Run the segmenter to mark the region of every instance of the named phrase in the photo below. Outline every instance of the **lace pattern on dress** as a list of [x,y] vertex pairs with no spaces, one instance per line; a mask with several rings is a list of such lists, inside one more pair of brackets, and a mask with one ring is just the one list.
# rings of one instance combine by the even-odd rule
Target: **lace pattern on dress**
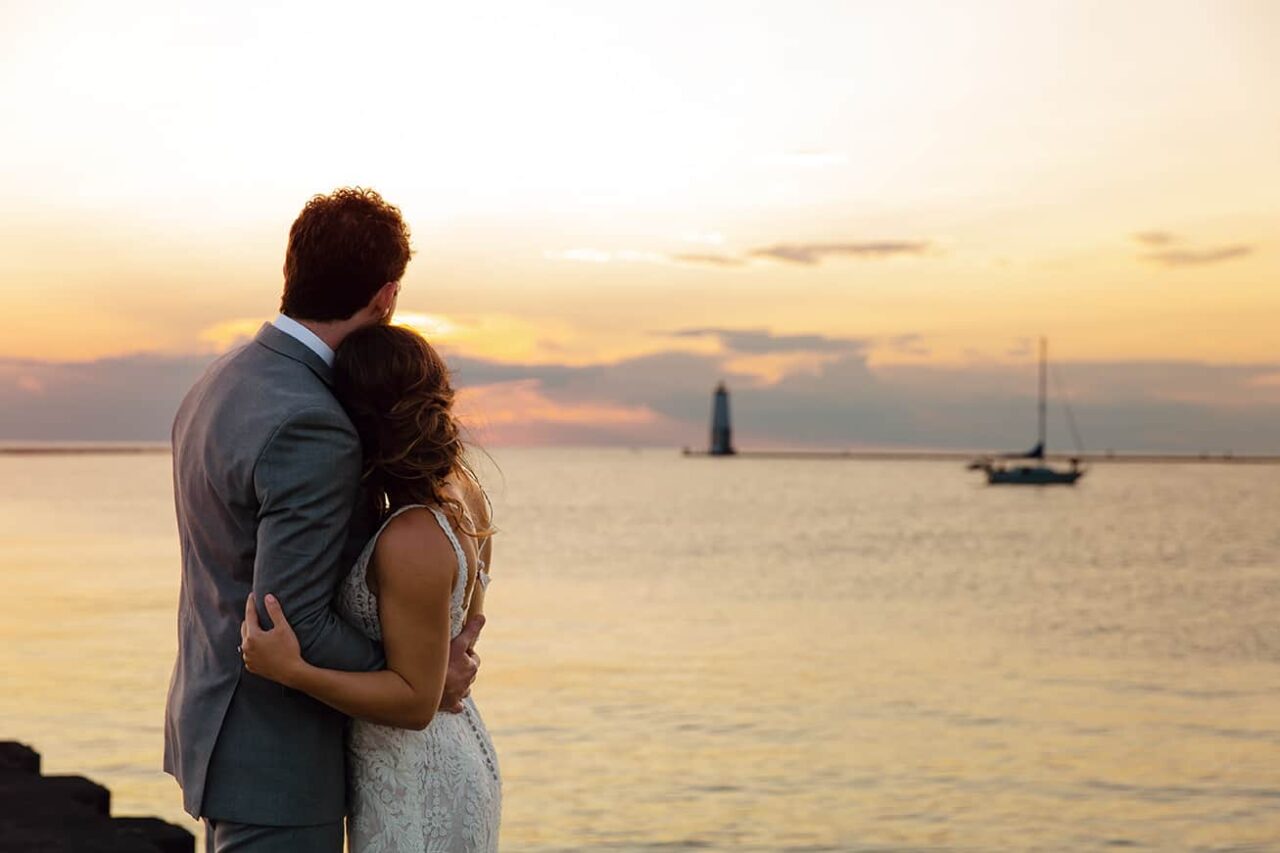
[[[437,713],[426,730],[413,731],[353,721],[348,741],[349,808],[349,848],[352,853],[466,853],[497,850],[501,805],[501,778],[495,750],[475,703],[468,697],[460,714]],[[338,606],[345,618],[373,639],[382,639],[376,598],[368,588],[367,571],[380,534],[394,517],[412,508],[429,509],[452,543],[460,568],[450,607],[451,637],[456,637],[463,627],[468,570],[465,553],[445,514],[437,507],[405,507],[390,515],[363,551],[339,590]],[[478,582],[487,584],[487,571],[477,571]]]

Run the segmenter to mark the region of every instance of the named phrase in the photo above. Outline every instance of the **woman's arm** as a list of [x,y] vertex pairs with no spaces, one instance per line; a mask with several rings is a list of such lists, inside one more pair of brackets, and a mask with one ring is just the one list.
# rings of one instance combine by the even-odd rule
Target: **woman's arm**
[[372,672],[349,672],[313,666],[305,661],[279,602],[270,594],[264,602],[275,627],[269,630],[261,629],[251,597],[246,606],[246,618],[242,632],[243,656],[247,670],[308,694],[350,716],[400,728],[423,729],[429,724],[441,700],[450,646],[449,602],[457,573],[456,555],[439,526],[427,512],[410,511],[396,518],[380,536],[371,566],[376,572],[380,618],[388,668]]

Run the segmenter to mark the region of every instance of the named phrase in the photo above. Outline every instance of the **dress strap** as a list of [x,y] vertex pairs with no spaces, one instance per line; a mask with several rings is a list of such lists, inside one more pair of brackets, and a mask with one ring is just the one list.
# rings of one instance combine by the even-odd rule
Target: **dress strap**
[[429,508],[423,504],[410,504],[398,508],[391,513],[386,517],[373,538],[375,540],[377,539],[393,519],[411,509],[422,508]]
[[466,593],[469,579],[468,565],[465,553],[445,514],[437,507],[424,504],[410,504],[398,508],[386,517],[378,529],[369,540],[358,560],[360,580],[368,590],[367,575],[368,565],[381,535],[394,518],[412,509],[428,509],[434,516],[451,543],[457,558],[458,570],[456,581],[451,596],[451,618],[455,619],[463,613]]
[[452,595],[452,606],[455,612],[462,610],[466,592],[469,576],[468,564],[465,553],[446,515],[438,507],[433,506],[429,508],[453,546],[458,563],[458,580]]
[[[487,562],[482,555],[483,545],[483,541],[477,540],[476,562],[477,564],[477,582],[481,588],[487,590],[490,579]],[[471,525],[473,530],[477,528],[472,520],[465,506],[461,506],[464,521]]]

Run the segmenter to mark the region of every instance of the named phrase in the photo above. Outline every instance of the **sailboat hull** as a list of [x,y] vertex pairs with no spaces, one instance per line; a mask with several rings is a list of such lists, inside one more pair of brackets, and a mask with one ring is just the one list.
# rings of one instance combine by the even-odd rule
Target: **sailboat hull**
[[1027,466],[1007,469],[991,468],[986,469],[988,483],[992,485],[1033,485],[1037,486],[1058,485],[1074,485],[1084,473],[1080,470],[1068,471],[1060,471],[1041,466],[1031,467]]
[[1060,485],[1074,485],[1085,472],[1078,467],[1078,460],[1073,459],[1070,470],[1057,470],[1045,464],[1045,456],[1047,425],[1047,341],[1042,337],[1040,343],[1038,402],[1038,440],[1034,448],[1025,454],[1007,455],[1001,458],[1028,460],[1022,464],[1006,467],[1005,463],[994,462],[989,456],[970,463],[970,470],[983,470],[990,485],[1024,485],[1037,486]]

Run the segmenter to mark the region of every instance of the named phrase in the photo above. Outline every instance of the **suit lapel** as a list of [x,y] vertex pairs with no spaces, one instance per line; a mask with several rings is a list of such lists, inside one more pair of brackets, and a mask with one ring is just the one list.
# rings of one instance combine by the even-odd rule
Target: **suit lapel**
[[281,355],[301,363],[308,367],[329,387],[333,386],[333,371],[322,358],[303,343],[269,323],[264,323],[255,337],[255,342]]

